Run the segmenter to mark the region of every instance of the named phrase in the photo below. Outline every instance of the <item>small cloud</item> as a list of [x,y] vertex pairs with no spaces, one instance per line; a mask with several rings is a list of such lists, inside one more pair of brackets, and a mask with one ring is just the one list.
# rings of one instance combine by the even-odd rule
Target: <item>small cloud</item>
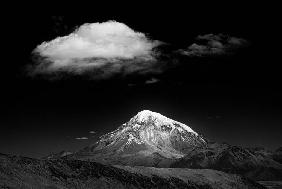
[[221,34],[216,35],[214,34],[207,34],[205,35],[200,35],[196,38],[197,42],[192,44],[186,49],[182,49],[177,52],[179,52],[184,55],[194,57],[201,57],[208,56],[221,55],[230,54],[234,53],[237,49],[239,49],[248,45],[248,41],[244,39],[235,37],[231,37],[227,35]]
[[77,137],[79,138],[74,138],[77,140],[88,140],[88,137]]
[[93,131],[88,132],[91,134],[97,134],[95,133],[97,132]]
[[160,80],[156,78],[152,78],[150,79],[145,81],[145,84],[153,84],[159,82]]

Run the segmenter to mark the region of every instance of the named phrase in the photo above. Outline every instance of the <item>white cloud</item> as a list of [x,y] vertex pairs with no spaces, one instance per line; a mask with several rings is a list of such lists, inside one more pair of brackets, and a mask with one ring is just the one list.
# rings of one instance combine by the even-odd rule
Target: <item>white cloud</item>
[[76,137],[78,138],[74,138],[77,140],[88,140],[88,137]]
[[135,31],[124,24],[114,21],[107,21],[109,22],[86,24],[82,25],[75,31],[68,36],[60,37],[48,42],[44,42],[36,47],[33,54],[38,55],[39,59],[36,65],[33,66],[32,71],[33,74],[51,74],[57,72],[66,72],[74,74],[82,74],[86,72],[93,74],[93,77],[107,77],[117,73],[127,74],[139,72],[154,72],[153,68],[156,62],[154,48],[161,44],[159,41],[154,41],[147,38],[145,34]]
[[97,132],[93,131],[88,132],[91,134],[95,134]]

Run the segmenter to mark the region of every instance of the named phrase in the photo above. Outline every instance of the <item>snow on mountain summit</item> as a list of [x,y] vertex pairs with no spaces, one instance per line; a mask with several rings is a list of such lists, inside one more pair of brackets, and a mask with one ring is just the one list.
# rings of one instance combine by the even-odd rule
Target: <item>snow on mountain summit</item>
[[184,124],[173,120],[164,116],[159,113],[150,111],[151,110],[142,110],[144,111],[140,111],[137,115],[133,117],[130,121],[136,121],[140,123],[145,122],[151,119],[153,119],[155,125],[158,126],[167,125],[171,126],[175,128],[174,125],[176,124],[180,126],[182,128],[187,131],[196,134],[194,135],[199,135],[188,126]]

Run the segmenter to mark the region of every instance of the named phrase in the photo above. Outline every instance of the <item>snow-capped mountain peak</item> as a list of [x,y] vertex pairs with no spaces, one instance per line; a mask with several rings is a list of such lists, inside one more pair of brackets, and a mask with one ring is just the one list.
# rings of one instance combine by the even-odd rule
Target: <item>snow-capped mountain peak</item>
[[144,110],[142,111],[141,111],[135,116],[130,120],[130,122],[144,123],[149,121],[153,122],[156,126],[164,126],[164,125],[173,127],[173,130],[177,124],[178,127],[181,132],[181,128],[182,129],[188,132],[195,133],[193,134],[198,135],[198,133],[197,133],[188,126],[184,124],[173,120],[159,113],[148,110]]
[[154,112],[147,110],[143,110],[133,117],[127,122],[115,130],[100,137],[100,139],[94,146],[90,148],[91,153],[97,154],[104,157],[108,156],[128,157],[133,155],[137,157],[141,156],[152,157],[156,154],[166,158],[179,158],[183,157],[186,151],[192,148],[204,146],[206,145],[206,141],[188,126],[182,123],[173,120],[156,112]]

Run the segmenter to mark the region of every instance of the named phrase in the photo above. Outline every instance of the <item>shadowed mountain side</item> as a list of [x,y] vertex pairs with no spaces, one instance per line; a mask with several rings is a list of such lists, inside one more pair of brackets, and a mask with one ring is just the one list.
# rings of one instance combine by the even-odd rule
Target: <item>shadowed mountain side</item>
[[113,152],[104,156],[101,154],[89,153],[88,149],[85,152],[81,151],[77,154],[67,156],[70,158],[85,160],[95,161],[107,164],[116,165],[141,166],[151,167],[166,168],[172,167],[173,168],[211,169],[218,170],[230,173],[234,173],[243,175],[246,177],[256,180],[282,180],[282,165],[279,161],[281,157],[277,151],[273,152],[258,148],[245,148],[222,143],[208,143],[206,147],[198,148],[200,147],[191,148],[190,151],[187,151],[185,156],[181,158],[167,158],[157,153],[150,154],[134,153],[127,155],[116,154]]
[[282,164],[282,147],[278,148],[273,154],[273,159],[278,162]]
[[88,151],[83,151],[83,150],[78,153],[68,156],[66,156],[70,159],[77,159],[87,161],[92,161],[101,163],[105,164],[116,165],[139,166],[152,167],[163,167],[161,168],[169,167],[172,163],[177,161],[177,159],[173,158],[168,158],[164,157],[156,152],[152,153],[141,152],[137,153],[133,153],[126,155],[115,154],[115,152],[104,154],[89,153]]
[[62,158],[70,155],[73,154],[72,152],[63,150],[64,151],[61,151],[57,153],[51,153],[51,154],[47,156],[42,158],[43,160],[54,159]]
[[76,160],[59,159],[47,160],[39,160],[30,158],[0,154],[0,188],[28,188],[61,189],[79,188],[83,189],[112,188],[181,188],[202,189],[225,188],[223,189],[233,188],[248,189],[261,189],[265,187],[245,178],[236,175],[228,174],[219,171],[207,170],[173,169],[161,169],[155,168],[137,167],[109,166],[93,162],[89,162]]
[[220,170],[229,173],[233,173],[240,174],[252,179],[259,180],[282,180],[282,164],[281,164],[273,158],[273,152],[268,151],[261,148],[245,148],[236,146],[232,146],[227,144],[213,143],[209,143],[207,148],[196,148],[192,149],[185,157],[179,159],[170,166],[173,167],[177,167],[194,168],[198,169],[200,168]]
[[282,181],[259,181],[258,183],[262,184],[264,186],[269,189],[281,189],[282,187]]

